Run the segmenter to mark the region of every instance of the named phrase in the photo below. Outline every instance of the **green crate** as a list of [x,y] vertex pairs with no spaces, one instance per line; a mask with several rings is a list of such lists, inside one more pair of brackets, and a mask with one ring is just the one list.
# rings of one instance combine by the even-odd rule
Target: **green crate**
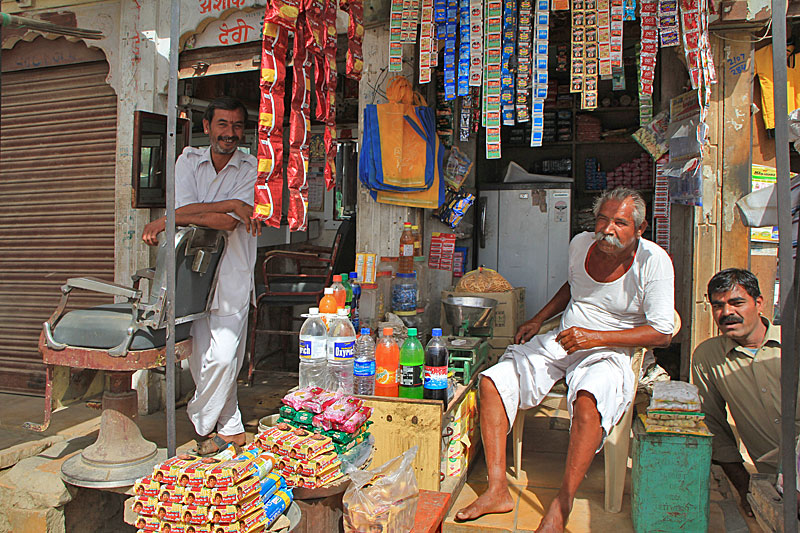
[[636,533],[705,533],[708,527],[711,454],[711,437],[658,433],[646,433],[642,421],[636,418],[633,428],[634,432],[632,482],[632,520]]

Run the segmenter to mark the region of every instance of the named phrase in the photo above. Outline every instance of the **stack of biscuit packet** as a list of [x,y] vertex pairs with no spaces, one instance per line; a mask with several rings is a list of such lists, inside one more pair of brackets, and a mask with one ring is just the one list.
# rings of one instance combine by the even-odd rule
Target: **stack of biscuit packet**
[[700,410],[701,406],[697,386],[679,381],[666,381],[653,384],[653,395],[647,410],[647,416],[641,415],[640,416],[648,433],[671,433],[710,436],[711,434],[703,420],[705,416]]
[[177,533],[258,533],[280,530],[289,526],[289,520],[282,516],[293,500],[292,492],[279,472],[275,470],[275,458],[254,442],[236,456],[233,446],[229,446],[213,457],[200,457],[184,454],[173,457],[156,466],[152,475],[139,479],[134,486],[133,510],[139,515],[134,525],[142,532]]
[[289,393],[284,397],[277,425],[267,429],[256,437],[258,444],[273,453],[277,459],[277,464],[289,486],[315,489],[329,485],[343,477],[340,455],[345,453],[369,437],[368,427],[372,409],[364,405],[361,399],[310,387]]

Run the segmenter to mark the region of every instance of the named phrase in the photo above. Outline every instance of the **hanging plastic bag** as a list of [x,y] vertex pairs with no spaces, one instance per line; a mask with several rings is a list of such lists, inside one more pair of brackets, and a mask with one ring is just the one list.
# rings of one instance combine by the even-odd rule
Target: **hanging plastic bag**
[[344,521],[345,531],[349,533],[368,533],[374,531],[380,531],[384,533],[407,533],[413,529],[419,493],[412,463],[419,447],[414,446],[403,454],[372,471],[354,471],[348,474],[352,482],[343,495]]

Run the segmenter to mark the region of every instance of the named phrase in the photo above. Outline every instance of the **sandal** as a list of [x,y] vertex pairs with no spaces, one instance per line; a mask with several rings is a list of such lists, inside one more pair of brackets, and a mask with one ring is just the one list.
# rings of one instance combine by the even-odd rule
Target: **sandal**
[[234,443],[226,441],[216,434],[215,436],[198,442],[196,447],[192,451],[193,454],[203,457],[211,456],[216,454],[228,447],[230,445],[232,445],[236,454],[240,453],[240,447]]

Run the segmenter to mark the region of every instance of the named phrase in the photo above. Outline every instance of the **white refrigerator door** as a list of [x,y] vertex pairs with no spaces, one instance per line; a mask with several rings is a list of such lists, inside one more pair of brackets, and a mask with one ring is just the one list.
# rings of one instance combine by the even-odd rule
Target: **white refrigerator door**
[[[571,204],[571,189],[548,189],[548,222],[549,226],[548,237],[548,271],[546,295],[540,307],[547,303],[567,280],[569,262],[568,251],[570,236]],[[539,312],[536,308],[533,313]]]

